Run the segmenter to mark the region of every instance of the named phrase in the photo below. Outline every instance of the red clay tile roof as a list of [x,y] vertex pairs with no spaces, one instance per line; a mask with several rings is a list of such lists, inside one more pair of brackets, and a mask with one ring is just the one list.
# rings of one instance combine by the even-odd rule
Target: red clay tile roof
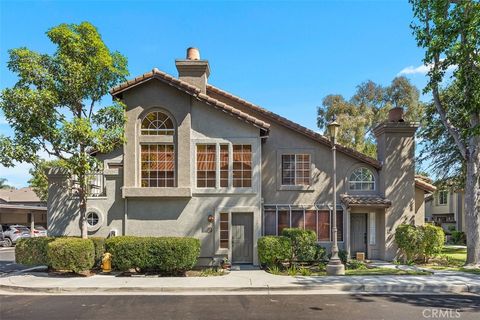
[[270,124],[254,117],[227,104],[202,93],[200,89],[184,81],[178,79],[155,68],[153,70],[131,80],[129,80],[111,89],[110,94],[114,97],[116,97],[123,92],[153,79],[157,79],[191,95],[197,99],[206,103],[239,119],[251,124],[267,132],[270,128]]
[[[207,84],[207,94],[213,93],[240,104],[251,110],[256,112],[266,117],[271,120],[276,122],[295,131],[305,135],[327,146],[331,146],[330,139],[325,136],[285,118],[259,106],[253,104],[245,100],[211,85]],[[382,165],[377,159],[368,156],[351,148],[336,144],[337,150],[372,166],[375,168],[380,169]]]
[[431,179],[427,178],[427,177],[419,175],[415,175],[415,187],[416,187],[425,191],[428,193],[432,193],[432,192],[436,191],[437,188],[430,182],[432,182]]
[[340,197],[342,202],[349,207],[360,206],[365,206],[386,207],[390,207],[392,203],[391,201],[378,195],[355,195],[341,194]]

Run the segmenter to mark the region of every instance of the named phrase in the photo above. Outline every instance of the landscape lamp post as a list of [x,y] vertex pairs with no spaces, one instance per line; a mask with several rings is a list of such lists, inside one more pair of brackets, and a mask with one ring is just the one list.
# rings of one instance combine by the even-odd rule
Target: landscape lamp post
[[337,233],[337,226],[336,221],[337,219],[336,199],[336,191],[337,187],[336,180],[336,137],[338,132],[339,124],[336,120],[335,116],[333,116],[332,120],[327,126],[332,145],[333,167],[332,177],[333,185],[333,210],[332,221],[333,241],[331,249],[331,257],[328,264],[326,268],[327,275],[345,275],[345,267],[342,263],[340,259],[338,254]]

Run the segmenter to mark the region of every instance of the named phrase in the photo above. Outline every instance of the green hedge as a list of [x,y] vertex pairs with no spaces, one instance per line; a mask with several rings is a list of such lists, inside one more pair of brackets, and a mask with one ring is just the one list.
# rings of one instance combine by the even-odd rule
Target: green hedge
[[198,239],[186,237],[145,237],[121,236],[107,239],[105,242],[106,251],[112,254],[112,268],[124,271],[129,269],[138,268],[144,271],[157,271],[169,274],[178,274],[186,271],[192,268],[196,264],[200,251],[200,242]]
[[47,254],[48,244],[56,239],[55,238],[49,237],[35,237],[33,238],[28,238],[20,239],[17,243],[15,249],[15,259],[17,263],[29,266],[45,265],[50,266]]
[[445,235],[442,228],[428,224],[421,226],[416,226],[408,224],[402,224],[397,227],[395,234],[395,241],[403,256],[405,261],[410,262],[422,258],[426,261],[440,253],[443,248],[445,240]]
[[258,249],[258,255],[260,263],[265,266],[274,266],[280,263],[291,259],[292,255],[292,244],[291,239],[283,236],[265,236],[260,238],[257,243]]
[[69,237],[65,237],[63,238],[57,238],[55,241],[48,243],[48,247],[47,254],[51,267],[56,270],[68,271],[72,271],[76,273],[89,270],[94,266],[95,259],[95,248],[93,242],[89,239],[85,239]]
[[90,237],[89,239],[93,242],[94,246],[95,253],[94,254],[95,266],[98,267],[102,264],[101,263],[102,257],[105,252],[105,238],[101,237]]
[[290,239],[292,244],[292,261],[306,262],[310,262],[316,260],[317,250],[317,236],[315,232],[311,230],[305,230],[298,228],[286,228],[282,230],[282,235]]

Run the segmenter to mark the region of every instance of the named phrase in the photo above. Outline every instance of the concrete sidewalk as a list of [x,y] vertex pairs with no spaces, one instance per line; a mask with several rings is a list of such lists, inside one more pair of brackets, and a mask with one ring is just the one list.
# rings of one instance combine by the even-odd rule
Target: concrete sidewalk
[[45,273],[33,273],[17,275],[13,275],[0,279],[0,289],[5,293],[77,293],[164,293],[177,294],[194,293],[201,294],[228,293],[232,294],[251,293],[307,292],[314,291],[319,293],[346,292],[389,293],[471,293],[480,294],[480,276],[463,273],[445,272],[429,276],[340,276],[334,277],[318,276],[298,276],[294,277],[273,275],[261,270],[245,270],[241,271],[233,271],[227,275],[207,277],[117,277],[110,275],[97,275],[90,277],[50,277]]

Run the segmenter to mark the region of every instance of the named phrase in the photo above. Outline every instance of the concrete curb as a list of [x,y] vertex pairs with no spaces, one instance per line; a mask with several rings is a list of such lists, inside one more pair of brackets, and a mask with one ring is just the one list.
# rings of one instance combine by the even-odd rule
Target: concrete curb
[[117,287],[34,287],[0,284],[0,290],[17,293],[112,293],[116,292],[121,293],[129,292],[136,293],[146,292],[155,293],[185,293],[189,292],[196,293],[229,292],[227,293],[263,292],[268,293],[302,291],[332,291],[362,293],[420,293],[424,294],[428,293],[435,294],[463,294],[467,293],[480,294],[480,286],[476,285],[470,286],[465,284],[449,285],[404,285],[396,284],[390,285],[360,284],[310,285],[302,286],[273,286],[229,287],[147,287],[143,286]]

